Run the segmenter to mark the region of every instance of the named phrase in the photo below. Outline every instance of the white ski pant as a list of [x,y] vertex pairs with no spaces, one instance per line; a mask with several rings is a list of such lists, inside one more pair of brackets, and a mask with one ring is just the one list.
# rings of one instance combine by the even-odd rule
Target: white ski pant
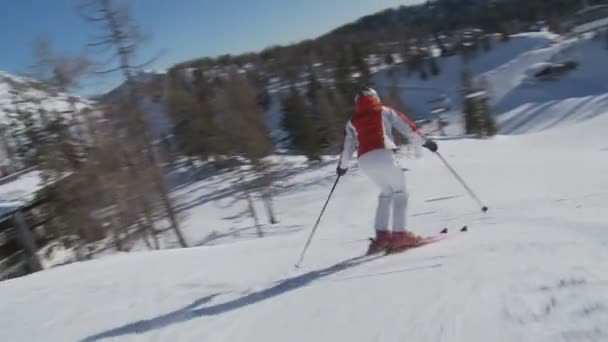
[[[374,228],[378,231],[384,231],[388,230],[399,231],[405,231],[407,226],[406,215],[408,197],[405,184],[405,177],[403,171],[394,158],[392,151],[385,149],[379,149],[366,153],[359,158],[359,167],[374,183],[380,187],[381,191],[379,196]],[[392,228],[390,224],[391,208],[392,210]]]

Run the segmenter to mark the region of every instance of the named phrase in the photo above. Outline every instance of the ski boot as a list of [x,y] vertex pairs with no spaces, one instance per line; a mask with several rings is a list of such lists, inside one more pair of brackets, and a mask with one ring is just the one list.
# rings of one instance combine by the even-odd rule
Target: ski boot
[[420,245],[423,241],[422,237],[416,235],[408,231],[397,231],[393,232],[390,245],[388,249],[388,253],[396,253],[404,251],[410,248],[416,247]]
[[371,255],[387,251],[391,247],[392,239],[392,235],[390,231],[376,231],[376,238],[370,238],[370,244],[368,248],[366,255]]

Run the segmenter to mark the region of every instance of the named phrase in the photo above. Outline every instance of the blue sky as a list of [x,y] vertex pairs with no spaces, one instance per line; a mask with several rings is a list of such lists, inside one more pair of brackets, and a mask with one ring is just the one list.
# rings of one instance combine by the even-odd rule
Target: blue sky
[[[150,35],[150,39],[142,51],[143,56],[161,55],[153,67],[161,69],[181,61],[197,57],[261,50],[270,45],[291,43],[304,39],[316,37],[336,27],[360,17],[386,8],[421,2],[421,0],[132,0],[133,13],[143,31]],[[87,41],[95,31],[75,14],[74,5],[82,0],[0,0],[0,38],[3,48],[0,54],[0,69],[14,73],[25,72],[31,63],[31,42],[42,33],[49,37],[57,51],[63,53],[76,53],[84,50]]]

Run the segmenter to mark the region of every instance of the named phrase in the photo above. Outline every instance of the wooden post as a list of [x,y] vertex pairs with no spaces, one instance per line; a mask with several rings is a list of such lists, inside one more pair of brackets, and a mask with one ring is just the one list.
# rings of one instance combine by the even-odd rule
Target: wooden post
[[15,229],[17,233],[18,238],[22,245],[26,256],[27,263],[30,268],[31,272],[36,272],[42,270],[43,268],[38,255],[37,252],[38,251],[35,240],[30,229],[25,221],[23,214],[19,209],[13,214],[13,218],[15,225]]

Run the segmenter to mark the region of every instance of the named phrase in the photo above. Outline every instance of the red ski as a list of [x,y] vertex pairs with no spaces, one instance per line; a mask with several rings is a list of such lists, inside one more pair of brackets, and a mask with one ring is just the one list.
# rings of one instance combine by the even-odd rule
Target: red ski
[[394,250],[396,249],[393,249],[387,250],[386,254],[394,254],[421,247],[430,244],[440,241],[448,237],[445,235],[430,235],[432,236],[427,236],[422,238],[418,244],[406,248]]

